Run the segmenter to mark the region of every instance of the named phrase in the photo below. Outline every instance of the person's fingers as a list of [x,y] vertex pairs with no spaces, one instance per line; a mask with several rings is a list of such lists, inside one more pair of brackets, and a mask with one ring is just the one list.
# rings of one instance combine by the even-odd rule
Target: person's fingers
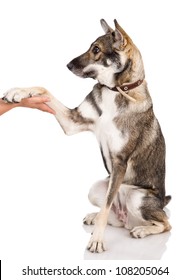
[[26,98],[22,100],[24,102],[22,103],[29,104],[33,104],[38,103],[36,104],[40,103],[49,102],[50,100],[51,99],[47,96],[33,96],[35,97]]
[[43,102],[47,102],[50,101],[50,98],[46,96],[38,96],[29,98],[22,99],[22,101],[18,104],[21,106],[31,108],[35,108],[43,111],[46,112],[53,114],[55,114],[55,111],[52,109],[46,104]]

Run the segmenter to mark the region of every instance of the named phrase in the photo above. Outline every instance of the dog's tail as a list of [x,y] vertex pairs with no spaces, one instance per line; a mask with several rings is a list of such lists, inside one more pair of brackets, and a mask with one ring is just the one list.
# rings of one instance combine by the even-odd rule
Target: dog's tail
[[169,203],[172,197],[170,196],[172,195],[167,195],[169,196],[165,196],[164,203],[164,207]]

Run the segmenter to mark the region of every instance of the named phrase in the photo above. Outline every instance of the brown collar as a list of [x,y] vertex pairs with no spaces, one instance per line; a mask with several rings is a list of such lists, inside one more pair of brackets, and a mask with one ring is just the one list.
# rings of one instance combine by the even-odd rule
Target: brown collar
[[129,83],[123,84],[124,85],[117,87],[119,86],[111,88],[110,89],[114,91],[119,91],[118,88],[125,92],[126,92],[137,87],[142,84],[143,80],[139,80],[141,79],[137,80],[137,81],[133,83]]

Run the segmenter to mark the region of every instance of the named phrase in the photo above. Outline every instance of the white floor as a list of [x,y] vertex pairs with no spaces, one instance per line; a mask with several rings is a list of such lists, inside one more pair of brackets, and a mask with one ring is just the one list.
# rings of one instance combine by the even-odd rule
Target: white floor
[[[128,230],[121,228],[115,228],[108,226],[105,233],[106,237],[106,244],[108,250],[101,254],[93,254],[86,250],[84,254],[84,259],[89,260],[160,260],[167,249],[167,243],[169,239],[171,234],[170,232],[161,234],[156,236],[149,236],[143,239],[134,239],[130,237]],[[92,226],[84,226],[84,230],[88,232],[92,232]]]

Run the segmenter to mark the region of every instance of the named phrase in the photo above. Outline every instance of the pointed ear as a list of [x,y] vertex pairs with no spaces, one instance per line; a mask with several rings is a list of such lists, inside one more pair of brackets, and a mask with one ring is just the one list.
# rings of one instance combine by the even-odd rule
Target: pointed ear
[[108,32],[112,33],[113,31],[113,30],[107,23],[104,19],[101,19],[100,22],[103,29],[105,33],[110,33]]
[[125,47],[129,42],[132,43],[132,40],[130,38],[123,29],[118,23],[116,19],[114,20],[115,28],[115,42],[116,40],[115,47],[119,49],[119,50],[123,50]]
[[116,40],[115,46],[116,44],[119,48],[120,50],[121,47],[125,47],[127,45],[127,41],[122,34],[118,29],[115,29],[115,42]]

